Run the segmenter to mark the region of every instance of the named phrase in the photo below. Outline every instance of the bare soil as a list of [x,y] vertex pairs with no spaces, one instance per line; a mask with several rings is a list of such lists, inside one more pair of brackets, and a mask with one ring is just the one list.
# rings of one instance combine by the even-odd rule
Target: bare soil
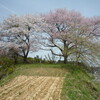
[[0,100],[60,100],[60,96],[63,84],[64,77],[54,77],[38,76],[27,76],[21,75],[23,76],[19,76],[15,78],[11,81],[7,83],[7,84],[2,87],[0,87]]

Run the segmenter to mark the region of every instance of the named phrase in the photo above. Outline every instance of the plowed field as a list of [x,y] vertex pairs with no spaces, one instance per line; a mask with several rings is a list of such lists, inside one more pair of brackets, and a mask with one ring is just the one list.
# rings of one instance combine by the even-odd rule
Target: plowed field
[[0,100],[60,100],[60,96],[63,84],[63,79],[65,78],[61,77],[55,77],[39,76],[29,76],[21,75],[15,78],[11,81],[7,83],[7,84],[2,87],[0,87]]

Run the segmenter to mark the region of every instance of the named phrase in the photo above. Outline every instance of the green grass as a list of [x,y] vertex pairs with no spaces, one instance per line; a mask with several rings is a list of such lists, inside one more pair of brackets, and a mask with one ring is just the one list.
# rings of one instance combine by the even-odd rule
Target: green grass
[[73,65],[71,64],[23,64],[21,65],[17,65],[16,68],[15,72],[12,72],[14,73],[10,75],[1,80],[0,83],[1,86],[5,84],[11,80],[15,77],[19,75],[36,76],[50,76],[61,77],[65,77],[65,78],[62,91],[61,98],[63,100],[100,100],[99,98],[100,96],[100,83],[95,83],[93,82],[91,77],[86,73],[82,67]]
[[98,88],[100,85],[100,84],[97,85],[93,82],[91,77],[83,70],[85,69],[83,69],[79,66],[69,65],[65,65],[67,70],[68,70],[69,73],[67,73],[65,78],[62,94],[62,100],[100,100],[100,90]]
[[58,64],[18,64],[20,65],[16,65],[16,70],[12,73],[14,74],[11,74],[6,77],[0,81],[0,85],[2,86],[17,76],[21,75],[34,76],[51,76],[60,77],[64,77],[66,74],[67,70],[64,68],[60,68],[62,67]]

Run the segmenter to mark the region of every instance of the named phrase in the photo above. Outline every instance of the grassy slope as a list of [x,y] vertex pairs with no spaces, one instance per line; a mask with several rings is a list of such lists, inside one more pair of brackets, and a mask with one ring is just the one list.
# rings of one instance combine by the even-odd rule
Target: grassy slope
[[64,65],[63,63],[62,65],[56,64],[27,64],[25,65],[19,65],[15,66],[17,67],[15,72],[7,77],[0,81],[1,86],[2,85],[6,83],[10,80],[19,75],[28,75],[49,76],[56,76],[56,77],[58,76],[65,77],[65,78],[62,94],[62,100],[97,100],[97,96],[99,100],[99,94],[100,92],[98,88],[100,84],[98,82],[96,86],[92,81],[92,79],[86,74],[88,73],[85,73],[83,69],[78,66],[74,66],[70,64]]
[[[67,70],[70,72],[66,74],[66,76],[63,89],[62,96],[62,100],[66,100],[66,97],[67,99],[68,100],[100,100],[100,90],[98,89],[99,85],[99,83],[97,88],[97,86],[92,80],[92,78],[81,68],[80,67],[80,66],[67,65]],[[66,96],[67,94],[67,97]]]

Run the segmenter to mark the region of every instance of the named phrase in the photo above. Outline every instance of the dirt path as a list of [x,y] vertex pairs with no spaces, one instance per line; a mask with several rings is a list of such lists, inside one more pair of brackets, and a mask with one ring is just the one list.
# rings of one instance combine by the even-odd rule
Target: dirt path
[[61,77],[48,77],[40,76],[42,77],[30,76],[18,76],[6,85],[2,87],[0,87],[0,100],[60,100],[60,96],[63,82],[63,80],[65,78]]

